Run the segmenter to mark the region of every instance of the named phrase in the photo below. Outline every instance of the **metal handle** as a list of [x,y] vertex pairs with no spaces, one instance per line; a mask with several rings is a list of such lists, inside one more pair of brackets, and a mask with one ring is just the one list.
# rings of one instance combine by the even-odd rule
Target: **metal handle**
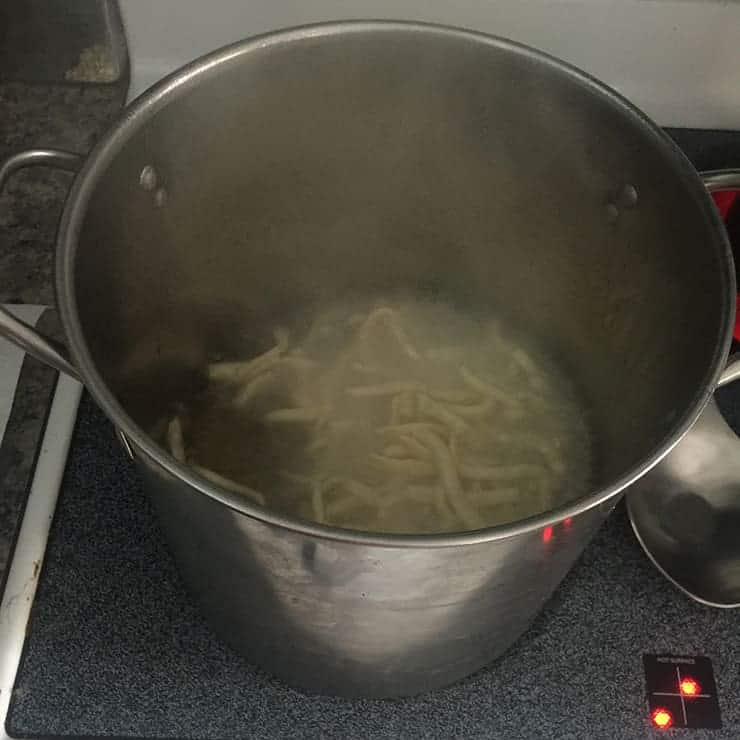
[[740,169],[725,169],[723,170],[714,170],[701,172],[700,174],[705,186],[710,193],[725,190],[740,190]]
[[[740,169],[727,169],[721,170],[703,171],[700,175],[706,188],[711,193],[726,190],[740,190]],[[727,365],[720,378],[718,384],[718,388],[740,379],[740,354],[735,354],[729,358]]]
[[[0,306],[0,335],[14,343],[39,360],[80,381],[79,374],[67,357],[65,348],[53,340],[43,336],[33,327],[22,321]],[[74,172],[78,170],[83,160],[81,156],[67,151],[47,149],[35,149],[21,152],[11,156],[0,165],[0,191],[11,175],[18,170],[30,166],[48,166]]]
[[720,377],[717,387],[721,387],[735,381],[740,379],[740,353],[731,356],[725,369]]

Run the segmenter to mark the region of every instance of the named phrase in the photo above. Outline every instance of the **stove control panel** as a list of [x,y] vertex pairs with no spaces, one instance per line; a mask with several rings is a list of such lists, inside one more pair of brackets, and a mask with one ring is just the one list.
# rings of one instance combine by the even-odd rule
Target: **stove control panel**
[[675,728],[721,728],[722,724],[717,690],[710,658],[697,656],[661,655],[646,654],[643,659],[646,682],[649,717],[652,726],[664,730]]

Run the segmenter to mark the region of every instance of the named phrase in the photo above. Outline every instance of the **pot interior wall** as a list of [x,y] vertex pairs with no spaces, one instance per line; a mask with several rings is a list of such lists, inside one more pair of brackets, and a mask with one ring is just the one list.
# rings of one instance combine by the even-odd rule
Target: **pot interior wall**
[[[596,485],[613,479],[652,451],[703,388],[722,332],[727,294],[727,260],[694,178],[669,145],[637,116],[586,82],[518,48],[443,31],[410,28],[310,34],[251,48],[192,79],[132,133],[105,170],[90,201],[76,253],[75,288],[82,329],[98,371],[131,416],[146,429],[177,399],[193,391],[208,356],[242,356],[269,346],[275,325],[309,315],[323,304],[345,296],[417,293],[479,312],[501,312],[548,346],[588,399],[599,458]],[[167,195],[165,204],[139,186],[140,171],[152,164]],[[632,208],[622,193],[625,185],[634,186],[639,198]]]

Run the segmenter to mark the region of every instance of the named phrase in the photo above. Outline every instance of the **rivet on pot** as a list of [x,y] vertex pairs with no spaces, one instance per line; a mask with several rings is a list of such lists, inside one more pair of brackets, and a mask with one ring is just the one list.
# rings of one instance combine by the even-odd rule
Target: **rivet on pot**
[[146,165],[142,170],[140,174],[139,181],[140,186],[146,191],[151,191],[155,189],[158,182],[158,176],[156,171],[152,165]]
[[617,201],[620,206],[627,209],[634,208],[637,204],[639,199],[638,192],[634,185],[630,184],[625,184],[621,189],[617,197]]
[[616,506],[617,501],[610,498],[609,500],[602,502],[598,507],[599,512],[607,517],[613,511]]
[[619,216],[619,210],[613,203],[609,203],[606,208],[607,220],[611,223],[615,222]]
[[166,189],[163,187],[159,187],[156,191],[154,195],[154,201],[157,207],[161,207],[165,205],[167,201],[168,195]]

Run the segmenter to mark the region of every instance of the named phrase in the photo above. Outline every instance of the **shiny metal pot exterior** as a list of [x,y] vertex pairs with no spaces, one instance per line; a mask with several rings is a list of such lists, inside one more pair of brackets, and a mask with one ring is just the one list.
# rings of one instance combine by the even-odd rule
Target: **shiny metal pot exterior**
[[174,478],[163,476],[160,468],[139,457],[146,489],[151,493],[171,547],[193,593],[218,633],[237,650],[290,684],[315,692],[348,696],[385,697],[415,694],[443,686],[474,672],[505,651],[520,636],[574,562],[615,501],[586,511],[566,525],[511,537],[458,546],[439,547],[362,544],[348,538],[309,535],[285,528],[279,529],[213,501]]
[[[418,24],[354,22],[300,28],[252,39],[216,52],[166,79],[133,104],[91,154],[75,181],[59,228],[57,288],[73,368],[56,349],[5,316],[2,331],[81,378],[129,442],[184,576],[221,636],[293,686],[352,696],[403,696],[439,687],[480,668],[509,647],[536,615],[627,485],[659,461],[694,422],[715,386],[729,345],[735,277],[726,236],[696,172],[662,132],[619,96],[580,72],[523,46],[466,31]],[[336,297],[392,295],[402,291],[440,298],[481,313],[502,311],[550,347],[588,399],[598,461],[590,495],[530,520],[474,532],[428,536],[381,535],[335,529],[274,513],[212,484],[162,450],[146,432],[173,404],[197,389],[205,363],[214,355],[244,357],[264,346],[275,324],[294,323]]]
[[616,500],[585,512],[568,524],[511,537],[458,546],[443,547],[361,544],[350,538],[311,536],[286,528],[281,529],[214,502],[197,491],[185,488],[178,479],[163,476],[160,468],[139,457],[145,488],[152,496],[172,550],[205,615],[223,639],[259,665],[290,684],[312,692],[358,697],[389,697],[415,694],[444,686],[479,669],[506,650],[521,635],[564,576]]

